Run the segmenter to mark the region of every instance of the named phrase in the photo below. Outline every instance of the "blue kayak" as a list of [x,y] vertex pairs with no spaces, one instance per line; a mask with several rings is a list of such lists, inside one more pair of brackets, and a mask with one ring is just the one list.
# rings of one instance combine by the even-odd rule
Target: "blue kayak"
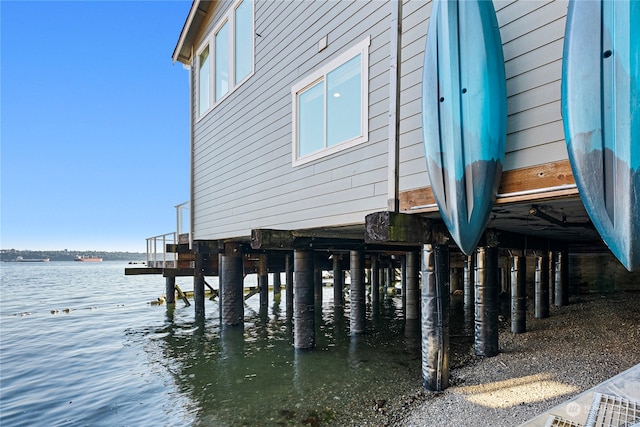
[[570,162],[583,203],[596,229],[611,251],[630,272],[640,265],[640,91],[639,87],[640,49],[640,1],[615,0],[611,1],[570,1],[565,32],[562,85],[562,109],[565,135]]
[[461,250],[468,256],[474,251],[489,221],[500,181],[505,152],[507,117],[506,83],[502,45],[494,7],[491,1],[472,0],[464,1],[438,0],[433,3],[426,44],[423,74],[423,134],[429,179],[440,213],[451,235]]

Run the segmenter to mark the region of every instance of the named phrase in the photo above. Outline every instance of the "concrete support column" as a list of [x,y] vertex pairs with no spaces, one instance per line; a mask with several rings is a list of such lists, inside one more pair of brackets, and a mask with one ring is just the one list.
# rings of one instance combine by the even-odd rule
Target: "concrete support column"
[[343,291],[344,287],[344,272],[342,268],[341,261],[341,255],[334,252],[332,262],[333,260],[333,271],[334,303],[334,307],[342,307],[344,304],[344,295]]
[[361,334],[365,332],[366,307],[365,300],[364,260],[364,254],[362,250],[351,250],[350,255],[351,283],[350,288],[350,330],[352,335],[357,334]]
[[556,253],[555,260],[555,299],[554,303],[557,307],[568,305],[569,301],[568,280],[568,251],[564,250]]
[[411,251],[406,253],[405,262],[406,279],[405,316],[407,320],[417,319],[419,314],[418,310],[419,298],[418,273],[418,253]]
[[513,255],[511,258],[511,327],[512,333],[517,334],[526,332],[526,257],[523,255]]
[[476,355],[490,357],[498,354],[498,318],[499,300],[498,296],[500,281],[498,262],[498,252],[497,248],[489,247],[482,247],[477,249],[476,253],[475,272],[475,309],[474,332],[474,347]]
[[293,318],[293,312],[294,300],[293,296],[294,282],[294,269],[293,254],[290,253],[285,256],[285,277],[286,311],[286,315],[288,319]]
[[165,280],[165,289],[166,303],[169,304],[175,304],[175,284],[176,280],[175,277],[166,277]]
[[422,274],[423,280],[422,297],[422,379],[424,388],[433,391],[441,391],[447,388],[449,384],[449,258],[448,246],[442,245],[424,244],[422,252]]
[[295,299],[294,312],[294,345],[295,349],[309,349],[315,347],[315,318],[314,295],[314,255],[313,251],[305,250],[295,250],[294,255],[294,295]]
[[258,283],[260,299],[260,307],[261,309],[268,306],[268,288],[269,284],[268,275],[268,260],[266,254],[259,254],[258,279]]
[[205,297],[204,293],[205,283],[204,285],[205,279],[204,273],[206,256],[196,246],[194,268],[194,295],[195,317],[204,317],[205,313]]
[[547,252],[544,252],[536,256],[535,282],[535,313],[534,311],[535,318],[545,318],[549,317],[549,257]]
[[243,324],[244,312],[243,279],[243,259],[240,245],[236,243],[225,243],[225,253],[220,257],[220,286],[221,318],[222,326],[234,326]]

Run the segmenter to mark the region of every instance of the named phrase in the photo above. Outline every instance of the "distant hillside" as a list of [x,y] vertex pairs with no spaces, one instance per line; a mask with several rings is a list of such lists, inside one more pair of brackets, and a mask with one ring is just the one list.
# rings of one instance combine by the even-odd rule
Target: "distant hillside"
[[52,261],[73,261],[76,256],[94,256],[103,258],[104,261],[141,261],[146,260],[146,254],[137,252],[119,252],[97,251],[73,251],[69,250],[51,251],[3,249],[2,249],[0,252],[0,261],[13,261],[20,256],[26,259],[39,258],[48,258]]

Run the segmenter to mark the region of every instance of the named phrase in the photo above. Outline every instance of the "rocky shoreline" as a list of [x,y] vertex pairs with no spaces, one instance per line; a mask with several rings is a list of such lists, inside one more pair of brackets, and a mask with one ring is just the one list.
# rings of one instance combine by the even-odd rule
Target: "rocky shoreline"
[[619,292],[614,294],[586,295],[572,298],[571,304],[565,307],[552,307],[548,319],[533,319],[533,310],[528,307],[527,333],[515,335],[510,332],[509,318],[500,323],[500,354],[491,358],[480,358],[471,354],[452,354],[451,386],[442,393],[430,393],[417,386],[403,395],[372,401],[369,416],[353,425],[398,426],[440,426],[445,425],[468,426],[516,426],[614,376],[640,363],[640,292]]

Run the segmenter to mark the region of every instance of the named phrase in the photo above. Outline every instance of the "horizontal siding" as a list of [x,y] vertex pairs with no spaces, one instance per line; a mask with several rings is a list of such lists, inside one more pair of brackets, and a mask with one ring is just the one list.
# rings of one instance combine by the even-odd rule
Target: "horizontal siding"
[[[219,239],[249,236],[252,228],[295,229],[363,223],[366,214],[386,208],[388,115],[389,17],[391,9],[386,2],[285,2],[257,1],[255,9],[255,73],[194,126],[193,168],[194,218],[193,231],[195,239]],[[292,134],[291,86],[366,37],[372,38],[369,50],[369,141],[328,157],[297,167],[291,166]],[[213,12],[207,31],[211,31],[229,3],[220,3]],[[320,53],[317,48],[318,41],[326,34],[329,46]]]
[[[505,170],[516,169],[567,158],[560,108],[560,92],[563,40],[567,8],[567,0],[546,1],[542,0],[498,0],[494,2],[501,33],[507,80],[508,110],[508,122]],[[429,185],[422,146],[421,116],[422,65],[431,4],[420,0],[405,0],[403,5],[402,76],[400,139],[400,190],[404,191]]]
[[[363,223],[366,213],[386,209],[388,154],[390,19],[391,5],[386,2],[361,2],[307,1],[287,2],[257,1],[255,7],[255,74],[194,125],[193,168],[193,230],[195,239],[217,239],[248,236],[252,227],[295,229]],[[567,158],[560,111],[560,87],[563,39],[567,6],[567,0],[495,0],[503,45],[508,97],[508,129],[505,171]],[[291,166],[292,124],[291,86],[360,41],[367,37],[372,38],[369,53],[369,142],[295,168]],[[428,186],[422,138],[421,96],[424,49],[432,3],[423,0],[404,0],[402,10],[402,34],[400,98],[400,191]],[[216,2],[200,38],[213,30],[232,1]],[[321,52],[316,51],[318,42],[325,35],[329,46]]]

